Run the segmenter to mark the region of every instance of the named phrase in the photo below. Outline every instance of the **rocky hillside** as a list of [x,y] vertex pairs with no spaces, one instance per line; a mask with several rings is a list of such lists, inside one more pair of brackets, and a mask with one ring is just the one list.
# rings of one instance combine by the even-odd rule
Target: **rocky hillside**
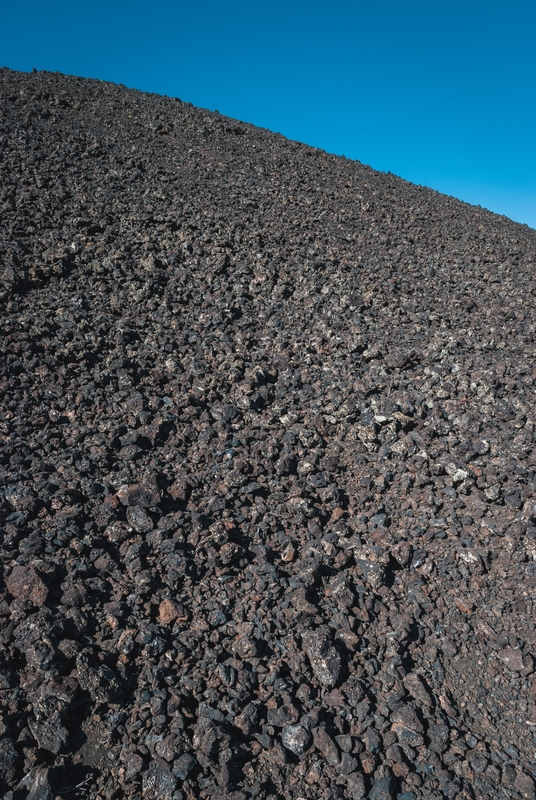
[[0,403],[2,407],[0,477],[0,791],[7,800],[418,800],[536,798],[536,704],[534,591],[536,586],[535,312],[536,231],[354,162],[172,99],[52,73],[26,73],[0,70]]

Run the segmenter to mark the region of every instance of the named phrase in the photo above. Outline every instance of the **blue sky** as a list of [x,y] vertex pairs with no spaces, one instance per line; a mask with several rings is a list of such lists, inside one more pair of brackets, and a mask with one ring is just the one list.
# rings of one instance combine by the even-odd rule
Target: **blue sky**
[[68,3],[63,0],[4,0],[0,30],[0,66],[27,71],[36,68],[101,79],[175,97],[281,133],[289,137],[362,162],[500,213],[536,228],[536,2],[521,0],[353,0],[296,0],[261,2],[238,0],[154,0],[150,2],[116,0]]

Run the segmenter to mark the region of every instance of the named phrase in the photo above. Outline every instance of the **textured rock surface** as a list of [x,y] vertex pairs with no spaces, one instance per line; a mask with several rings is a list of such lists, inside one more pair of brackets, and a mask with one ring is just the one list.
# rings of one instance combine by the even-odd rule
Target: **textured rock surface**
[[195,800],[521,798],[535,797],[536,709],[534,594],[536,567],[534,368],[536,232],[475,207],[181,102],[94,81],[0,70],[1,453],[0,458],[0,789],[5,797]]

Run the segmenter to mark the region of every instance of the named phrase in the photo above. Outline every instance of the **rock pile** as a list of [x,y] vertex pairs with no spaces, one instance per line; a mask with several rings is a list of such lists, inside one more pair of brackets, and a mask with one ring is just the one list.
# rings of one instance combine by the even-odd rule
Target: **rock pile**
[[367,167],[180,102],[107,84],[46,73],[23,74],[0,70],[1,461],[0,632],[0,790],[6,799],[265,800],[536,798],[536,710],[534,591],[536,584],[535,316],[535,231]]

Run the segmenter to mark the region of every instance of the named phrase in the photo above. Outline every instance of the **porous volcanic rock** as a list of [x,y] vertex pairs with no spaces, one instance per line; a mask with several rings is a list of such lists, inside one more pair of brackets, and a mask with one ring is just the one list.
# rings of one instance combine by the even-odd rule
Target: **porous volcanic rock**
[[0,70],[1,453],[0,458],[0,791],[5,798],[117,800],[269,800],[535,798],[536,708],[534,597],[536,582],[535,316],[536,233],[532,229],[394,177],[171,98],[144,94],[119,86],[43,72],[27,73]]

